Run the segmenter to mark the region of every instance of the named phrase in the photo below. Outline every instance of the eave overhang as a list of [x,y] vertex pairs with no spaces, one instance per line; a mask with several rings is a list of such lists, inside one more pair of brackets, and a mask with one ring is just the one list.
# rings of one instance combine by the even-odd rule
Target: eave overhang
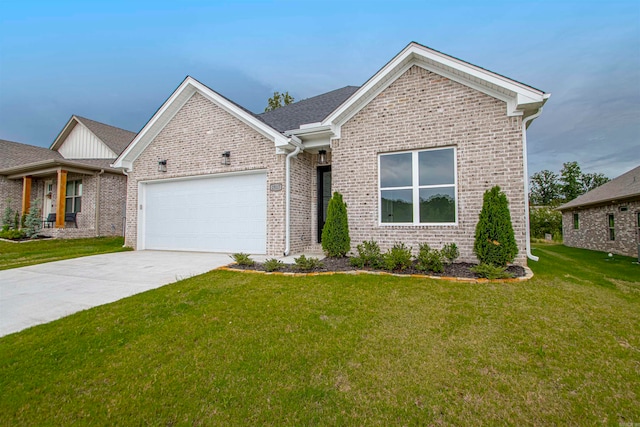
[[51,175],[60,169],[75,173],[84,174],[93,174],[103,170],[106,172],[116,174],[122,174],[121,170],[77,162],[66,160],[50,159],[0,170],[0,175],[5,176],[9,179],[20,179],[25,176],[32,176],[34,177]]

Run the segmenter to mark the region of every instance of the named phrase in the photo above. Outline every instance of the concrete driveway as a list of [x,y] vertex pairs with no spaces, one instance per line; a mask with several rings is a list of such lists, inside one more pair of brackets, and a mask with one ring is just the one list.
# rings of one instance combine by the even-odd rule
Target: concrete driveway
[[133,251],[98,255],[48,263],[8,270],[0,271],[0,337],[29,327],[51,321],[85,309],[119,300],[126,297],[203,273],[232,262],[228,254],[208,253],[152,251]]

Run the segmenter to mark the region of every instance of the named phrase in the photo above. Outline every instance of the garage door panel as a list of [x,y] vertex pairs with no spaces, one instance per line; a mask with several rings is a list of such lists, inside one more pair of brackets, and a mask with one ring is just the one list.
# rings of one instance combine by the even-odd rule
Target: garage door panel
[[232,252],[266,253],[266,173],[253,174],[148,183],[144,187],[146,203],[143,207],[144,217],[144,248],[151,249]]

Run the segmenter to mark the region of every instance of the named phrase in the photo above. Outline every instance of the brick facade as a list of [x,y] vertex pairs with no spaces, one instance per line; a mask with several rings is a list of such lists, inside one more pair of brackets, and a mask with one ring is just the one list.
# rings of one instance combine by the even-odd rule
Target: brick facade
[[[564,211],[562,220],[563,228],[563,239],[566,246],[595,250],[636,257],[638,256],[638,244],[640,240],[638,222],[638,216],[640,212],[640,199],[626,203],[612,204],[602,206],[578,208]],[[614,214],[614,226],[615,240],[610,239],[609,223],[608,214]],[[578,228],[574,230],[574,214],[578,214]]]
[[[498,184],[507,196],[519,252],[514,262],[526,265],[524,184],[521,117],[507,117],[504,102],[414,65],[341,127],[341,139],[332,141],[332,191],[341,192],[347,204],[352,248],[364,240],[376,240],[384,251],[397,242],[403,242],[417,251],[418,244],[425,242],[436,248],[455,241],[460,250],[462,261],[477,261],[472,252],[475,228],[482,205],[483,192]],[[458,225],[428,226],[378,225],[378,154],[388,152],[432,148],[435,147],[457,147],[457,182]]]

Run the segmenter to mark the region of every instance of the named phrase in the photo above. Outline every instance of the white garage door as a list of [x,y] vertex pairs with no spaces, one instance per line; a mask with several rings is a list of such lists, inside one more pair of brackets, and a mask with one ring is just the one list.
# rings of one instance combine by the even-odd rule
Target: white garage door
[[266,254],[266,173],[260,173],[144,183],[141,187],[140,199],[142,204],[140,228],[142,240],[139,246],[144,249],[222,252],[243,252],[257,254]]

